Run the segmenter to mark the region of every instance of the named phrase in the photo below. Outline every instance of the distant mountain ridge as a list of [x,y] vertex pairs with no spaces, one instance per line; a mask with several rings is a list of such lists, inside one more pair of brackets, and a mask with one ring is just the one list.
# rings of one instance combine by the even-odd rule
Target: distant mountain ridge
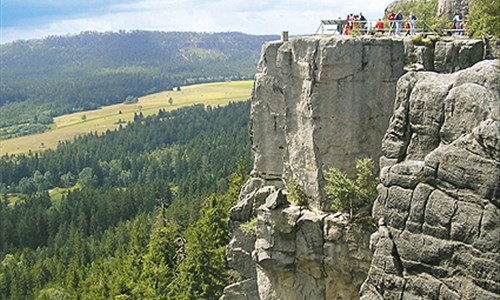
[[122,102],[129,95],[138,96],[182,85],[211,81],[249,79],[254,75],[262,44],[278,37],[249,35],[235,32],[213,33],[140,31],[103,32],[87,32],[70,36],[54,36],[39,40],[17,41],[0,46],[0,59],[2,66],[2,75],[0,79],[0,127],[29,122],[34,123],[49,123],[53,116],[75,111],[91,109],[104,105]]

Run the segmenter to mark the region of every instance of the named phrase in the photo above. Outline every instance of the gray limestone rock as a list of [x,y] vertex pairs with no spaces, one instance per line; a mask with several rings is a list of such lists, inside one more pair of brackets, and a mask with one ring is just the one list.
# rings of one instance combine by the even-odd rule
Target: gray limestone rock
[[434,66],[436,72],[443,73],[450,73],[470,67],[484,58],[484,44],[481,40],[459,39],[453,39],[451,40],[444,40],[436,42],[434,53]]
[[[361,224],[351,223],[346,215],[339,213],[330,214],[289,204],[280,190],[274,191],[266,187],[257,190],[261,193],[253,193],[251,197],[261,197],[265,190],[270,191],[266,200],[255,212],[257,216],[256,236],[244,235],[239,228],[240,221],[231,221],[233,238],[228,248],[227,256],[231,267],[238,271],[243,280],[227,287],[224,291],[223,300],[255,299],[267,299],[271,300],[286,299],[358,299],[360,287],[368,271],[371,253],[368,248],[371,226]],[[245,202],[256,202],[256,199],[246,199]]]
[[265,203],[266,208],[271,209],[271,210],[288,204],[288,202],[286,198],[281,189],[277,191],[268,196]]
[[295,205],[270,211],[265,207],[261,207],[259,213],[257,241],[255,245],[255,256],[258,266],[257,279],[260,299],[339,299],[359,299],[358,291],[366,275],[371,257],[371,253],[368,249],[369,236],[367,234],[371,227],[349,223],[346,216],[341,214],[329,214],[303,209]]
[[499,201],[500,197],[500,124],[498,120],[500,100],[500,60],[482,61],[468,69],[449,75],[441,75],[430,73],[409,73],[399,81],[394,114],[382,143],[385,164],[381,171],[381,184],[378,188],[379,194],[372,212],[374,218],[383,218],[387,224],[380,226],[378,231],[372,235],[371,242],[374,255],[368,277],[363,285],[361,292],[363,299],[500,299],[500,255],[498,251],[500,243]]
[[259,299],[258,292],[257,283],[255,279],[248,279],[225,287],[223,295],[219,300],[244,300]]
[[462,39],[451,37],[441,39],[434,43],[429,41],[425,44],[421,44],[415,45],[411,37],[403,39],[404,44],[405,62],[405,69],[411,71],[413,70],[418,71],[426,70],[427,71],[435,71],[441,73],[450,73],[471,67],[478,62],[484,59],[486,46],[484,40],[474,39]]
[[[295,38],[287,42],[271,42],[264,45],[255,80],[251,112],[251,134],[254,163],[251,177],[242,190],[238,204],[231,209],[230,223],[233,237],[228,248],[227,256],[230,264],[245,280],[254,278],[258,288],[258,297],[252,298],[244,290],[250,283],[232,285],[224,294],[227,299],[239,299],[245,295],[251,299],[358,299],[359,287],[367,273],[371,254],[368,248],[368,228],[350,225],[341,214],[324,213],[321,209],[330,210],[330,204],[323,199],[323,170],[334,167],[351,170],[356,159],[368,156],[377,161],[380,154],[380,141],[388,124],[397,80],[403,73],[403,45],[401,39],[339,36]],[[294,179],[304,190],[310,202],[310,210],[289,205],[280,190],[288,179]],[[251,220],[257,215],[257,237],[244,236],[238,226]]]

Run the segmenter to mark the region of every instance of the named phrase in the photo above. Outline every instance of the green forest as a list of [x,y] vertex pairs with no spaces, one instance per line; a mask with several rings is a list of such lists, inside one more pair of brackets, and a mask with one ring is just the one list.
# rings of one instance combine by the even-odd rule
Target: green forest
[[35,154],[0,157],[0,299],[216,299],[221,295],[223,287],[231,281],[224,255],[229,236],[228,229],[229,208],[236,203],[240,189],[246,178],[251,164],[248,127],[250,104],[246,101],[234,103],[224,107],[206,107],[199,105],[170,112],[160,111],[155,116],[143,118],[138,116],[133,123],[102,135],[92,134],[59,145],[57,149]]
[[106,105],[124,102],[128,96],[136,97],[191,84],[218,81],[248,79],[253,77],[262,45],[265,41],[276,39],[276,36],[258,36],[232,32],[220,33],[167,32],[142,31],[100,32],[85,32],[77,35],[61,36],[53,36],[38,40],[18,41],[0,45],[0,59],[2,63],[2,75],[0,79],[0,128],[11,127],[8,131],[18,136],[46,131],[54,116],[85,110],[93,109]]

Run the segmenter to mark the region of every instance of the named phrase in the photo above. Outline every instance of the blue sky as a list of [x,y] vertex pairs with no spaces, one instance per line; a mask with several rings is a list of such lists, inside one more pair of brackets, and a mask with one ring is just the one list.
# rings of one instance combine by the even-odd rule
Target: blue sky
[[22,0],[0,0],[0,42],[4,43],[19,39],[43,38],[50,35],[75,34],[84,31],[107,31],[130,30],[196,31],[209,32],[237,31],[253,34],[277,34],[286,29],[293,35],[314,33],[322,19],[330,19],[344,16],[348,13],[363,13],[370,19],[381,17],[385,7],[394,0],[332,0],[328,1],[322,0],[273,0],[213,0],[209,1],[183,0]]

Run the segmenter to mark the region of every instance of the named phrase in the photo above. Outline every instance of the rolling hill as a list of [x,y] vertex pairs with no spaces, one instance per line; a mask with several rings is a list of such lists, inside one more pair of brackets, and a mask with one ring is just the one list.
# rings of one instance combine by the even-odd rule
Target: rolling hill
[[199,84],[183,87],[180,91],[174,90],[160,92],[140,97],[136,103],[125,104],[123,103],[106,106],[93,110],[62,115],[54,118],[54,123],[48,131],[41,133],[17,137],[0,141],[0,155],[11,154],[21,154],[31,152],[39,152],[44,150],[56,148],[60,142],[70,141],[77,137],[91,133],[96,133],[100,134],[110,130],[112,131],[133,121],[138,117],[142,118],[155,114],[162,113],[188,106],[200,104],[207,106],[215,107],[233,102],[249,99],[253,81],[233,81],[231,82],[222,82]]
[[99,108],[104,105],[120,103],[128,96],[141,96],[190,84],[216,81],[250,79],[254,74],[261,47],[265,41],[276,39],[276,36],[256,36],[232,32],[220,33],[166,32],[134,31],[130,32],[122,31],[105,33],[89,32],[68,36],[55,36],[39,40],[18,41],[0,46],[1,75],[0,80],[0,128],[22,125],[24,130],[11,130],[16,135],[30,134],[46,130],[53,117],[69,113]]

